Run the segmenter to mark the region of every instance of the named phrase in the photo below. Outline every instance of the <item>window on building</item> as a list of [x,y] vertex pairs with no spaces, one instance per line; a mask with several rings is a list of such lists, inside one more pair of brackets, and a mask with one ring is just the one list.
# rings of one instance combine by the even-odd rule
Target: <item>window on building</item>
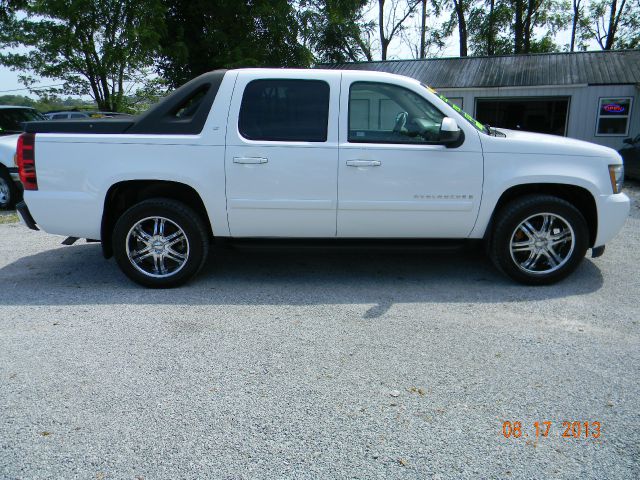
[[519,130],[559,135],[565,135],[568,115],[569,97],[555,97],[521,98],[513,97],[511,98],[494,98],[490,99],[480,98],[476,99],[476,117],[479,121],[492,127],[499,127],[508,129]]
[[628,133],[629,121],[631,113],[632,101],[632,97],[626,97],[622,98],[600,98],[598,105],[598,113],[596,131],[596,136],[626,136]]
[[348,138],[349,142],[372,143],[437,143],[440,135],[440,128],[444,114],[421,96],[405,88],[390,84],[370,82],[357,82],[351,85],[349,103],[349,127]]
[[239,118],[239,130],[242,136],[250,140],[323,142],[327,141],[329,101],[330,88],[326,82],[314,80],[271,79],[273,80],[256,80],[249,83],[244,91]]

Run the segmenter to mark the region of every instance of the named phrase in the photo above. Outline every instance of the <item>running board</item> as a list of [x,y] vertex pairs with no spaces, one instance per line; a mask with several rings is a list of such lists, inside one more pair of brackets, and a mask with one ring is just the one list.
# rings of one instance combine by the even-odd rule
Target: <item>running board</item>
[[62,243],[62,245],[70,246],[74,244],[79,238],[77,237],[67,237]]

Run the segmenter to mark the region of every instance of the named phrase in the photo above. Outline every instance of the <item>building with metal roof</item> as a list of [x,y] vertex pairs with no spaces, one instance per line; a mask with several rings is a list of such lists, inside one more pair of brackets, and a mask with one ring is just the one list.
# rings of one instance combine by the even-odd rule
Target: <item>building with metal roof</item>
[[356,69],[382,71],[412,77],[438,90],[481,121],[497,127],[521,129],[568,136],[617,148],[621,148],[623,139],[640,134],[640,116],[637,105],[640,89],[640,50],[584,52],[428,59],[422,60],[399,60],[323,65],[322,68]]

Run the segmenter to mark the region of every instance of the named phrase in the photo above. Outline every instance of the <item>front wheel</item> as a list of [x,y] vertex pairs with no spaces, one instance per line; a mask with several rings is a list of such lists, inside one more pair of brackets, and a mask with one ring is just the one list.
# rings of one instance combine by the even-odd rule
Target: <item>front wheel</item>
[[506,205],[498,214],[492,234],[489,249],[491,259],[498,268],[514,280],[528,285],[542,285],[554,283],[564,278],[575,270],[584,257],[589,245],[589,233],[585,219],[578,209],[565,200],[547,195],[530,195],[514,201]]
[[206,261],[209,247],[209,236],[203,221],[199,215],[185,204],[170,199],[156,198],[143,201],[130,208],[118,219],[113,232],[113,242],[114,256],[121,270],[134,281],[142,285],[153,288],[167,288],[179,286],[197,274]]

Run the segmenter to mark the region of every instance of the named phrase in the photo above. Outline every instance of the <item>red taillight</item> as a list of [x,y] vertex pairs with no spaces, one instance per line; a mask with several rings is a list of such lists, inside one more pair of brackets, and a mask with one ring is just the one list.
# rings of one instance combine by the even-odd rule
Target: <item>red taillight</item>
[[17,151],[17,164],[19,171],[19,176],[25,190],[38,190],[35,162],[35,134],[31,133],[24,133],[18,138]]

